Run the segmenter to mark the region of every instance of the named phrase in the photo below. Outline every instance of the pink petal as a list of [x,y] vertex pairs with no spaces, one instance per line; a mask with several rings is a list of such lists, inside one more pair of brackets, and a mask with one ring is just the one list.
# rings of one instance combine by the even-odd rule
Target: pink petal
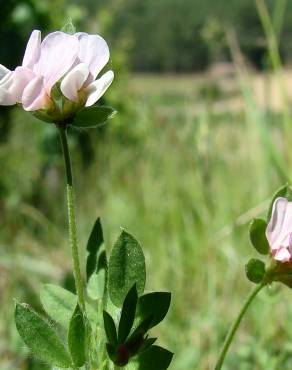
[[23,92],[25,88],[28,84],[34,77],[34,73],[30,70],[26,68],[22,67],[17,67],[15,71],[7,73],[4,78],[0,82],[0,105],[13,105],[21,102]]
[[6,75],[0,82],[0,105],[3,105],[8,106],[16,104],[16,101],[9,91],[13,83],[13,76],[14,72],[11,72],[7,74]]
[[64,96],[68,98],[69,100],[73,101],[78,102],[78,93],[79,91],[83,86],[88,77],[89,73],[89,70],[86,64],[82,63],[80,63],[71,70],[64,78],[61,83],[61,90]]
[[279,248],[274,255],[274,259],[281,262],[289,262],[291,258],[291,256],[289,252],[286,248]]
[[69,71],[76,60],[79,50],[79,43],[76,36],[57,31],[48,35],[43,41],[41,45],[41,53],[39,61],[33,70],[38,74],[44,77],[45,81],[45,86],[49,95],[51,90],[51,89],[56,82],[57,82]]
[[41,46],[41,32],[37,30],[34,30],[31,35],[27,44],[22,64],[23,66],[28,68],[33,69],[34,65],[38,62],[40,56]]
[[78,57],[82,63],[85,63],[88,67],[90,72],[90,76],[89,83],[95,80],[100,71],[104,68],[104,66],[108,63],[110,55],[108,46],[105,40],[101,36],[97,35],[89,35],[85,33],[78,33],[75,35],[79,38],[80,48]]
[[4,66],[0,64],[0,82],[1,80],[4,76],[10,72],[11,71]]
[[280,197],[275,200],[272,211],[272,215],[267,228],[266,233],[267,238],[269,243],[272,250],[276,250],[282,247],[288,247],[289,245],[290,234],[292,231],[292,202],[290,202],[285,198]]
[[49,98],[46,93],[44,82],[44,78],[40,76],[37,76],[28,84],[23,93],[22,100],[23,108],[27,111],[34,111],[46,108],[47,103],[48,105]]
[[95,81],[86,88],[85,90],[87,93],[87,100],[85,105],[88,107],[96,103],[102,96],[111,84],[114,78],[114,74],[111,70],[107,72],[102,76],[102,77]]

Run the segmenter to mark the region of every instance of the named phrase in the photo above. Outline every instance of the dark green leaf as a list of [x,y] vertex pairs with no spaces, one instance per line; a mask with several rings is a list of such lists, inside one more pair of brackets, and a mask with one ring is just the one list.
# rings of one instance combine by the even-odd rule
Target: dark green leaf
[[151,346],[157,341],[157,338],[149,338],[145,339],[143,344],[139,351],[139,353],[141,353],[146,350]]
[[116,113],[116,112],[113,108],[105,106],[94,106],[90,107],[84,108],[77,113],[72,123],[71,124],[76,127],[85,128],[93,128],[103,124],[109,119],[111,119]]
[[145,285],[146,275],[145,258],[141,247],[137,240],[131,235],[123,230],[120,236],[114,246],[109,261],[109,294],[112,301],[116,306],[121,307],[125,297],[131,287],[136,283],[137,285],[137,290],[139,295],[143,293]]
[[149,331],[152,326],[151,326],[154,319],[153,315],[149,315],[151,316],[146,317],[135,329],[131,335],[129,339],[130,340],[136,336],[142,335],[143,336]]
[[106,342],[106,347],[109,358],[114,362],[115,360],[116,354],[116,350],[115,346],[111,345],[113,344],[107,343]]
[[86,266],[87,280],[89,280],[90,276],[96,271],[97,263],[97,255],[100,248],[104,241],[102,228],[100,218],[98,218],[95,223],[92,230],[87,244],[87,248],[88,254]]
[[105,269],[106,271],[108,270],[108,266],[106,253],[107,252],[103,249],[99,251],[97,262],[97,266],[96,270],[98,273],[100,269]]
[[246,265],[245,270],[246,268],[246,275],[249,280],[254,283],[258,284],[262,282],[262,281],[265,276],[265,265],[261,260],[255,259],[250,259]]
[[153,316],[151,316],[143,320],[143,321],[133,332],[127,340],[126,342],[126,346],[130,352],[131,356],[133,356],[138,352],[139,352],[144,345],[145,335],[149,329],[151,325],[152,319],[153,321]]
[[250,237],[251,242],[257,251],[261,254],[265,255],[269,253],[269,244],[267,240],[266,235],[267,222],[263,219],[255,218],[252,222],[249,229]]
[[113,346],[115,347],[117,343],[117,333],[115,324],[113,319],[110,314],[109,314],[105,311],[103,311],[104,325],[105,330],[108,342]]
[[17,303],[15,311],[15,320],[17,329],[24,342],[39,359],[52,365],[64,368],[68,368],[71,367],[71,359],[66,349],[55,331],[48,322],[26,305]]
[[86,338],[85,325],[82,311],[78,303],[70,321],[68,333],[68,346],[74,363],[76,367],[80,367],[84,365],[86,360]]
[[282,197],[286,198],[290,201],[292,201],[292,191],[290,186],[288,185],[290,184],[286,184],[276,191],[273,197],[268,210],[267,217],[267,221],[268,223],[271,217],[272,211],[272,210],[274,202],[278,197]]
[[138,298],[136,283],[134,285],[129,291],[126,297],[125,298],[122,309],[121,316],[118,329],[118,342],[120,343],[124,343],[130,332],[134,322],[135,315]]
[[77,299],[76,295],[65,289],[56,285],[50,284],[45,284],[42,288],[40,294],[40,299],[44,309],[52,319],[66,328],[68,327],[72,314],[75,308],[77,303]]
[[154,345],[149,348],[141,353],[138,358],[138,364],[137,370],[166,370],[169,366],[171,362],[174,354],[165,349],[161,347]]
[[155,326],[162,321],[165,317],[169,309],[171,301],[171,293],[167,292],[155,292],[147,294],[140,297],[138,301],[137,310],[137,317],[141,320],[146,318],[152,315],[153,319],[150,328]]

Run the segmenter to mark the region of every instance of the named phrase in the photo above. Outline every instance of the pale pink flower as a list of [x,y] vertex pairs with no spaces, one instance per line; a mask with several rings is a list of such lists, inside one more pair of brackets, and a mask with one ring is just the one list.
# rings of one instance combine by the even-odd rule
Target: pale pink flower
[[97,76],[109,61],[109,50],[107,44],[103,38],[97,35],[89,35],[85,33],[77,33],[73,35],[58,31],[50,34],[41,42],[41,32],[35,29],[32,33],[28,42],[22,64],[23,65],[10,72],[6,67],[0,65],[0,105],[13,105],[17,103],[21,103],[26,111],[33,111],[53,109],[54,105],[51,94],[52,89],[57,82],[61,82],[61,90],[63,95],[69,100],[78,104],[73,104],[74,109],[80,109],[82,105],[91,106],[100,99],[113,80],[114,75],[112,71],[109,71],[96,80]]
[[273,205],[272,214],[266,230],[266,236],[270,246],[271,253],[274,259],[280,262],[292,262],[292,202],[289,202],[286,198],[280,197],[275,200]]
[[79,51],[76,59],[74,68],[65,76],[61,83],[61,91],[70,101],[78,102],[80,91],[86,95],[86,99],[85,106],[90,106],[100,99],[101,97],[113,81],[114,75],[113,71],[108,71],[98,79],[95,79],[108,62],[110,54],[108,46],[104,39],[97,35],[89,35],[85,33],[76,33],[75,35],[79,42]]

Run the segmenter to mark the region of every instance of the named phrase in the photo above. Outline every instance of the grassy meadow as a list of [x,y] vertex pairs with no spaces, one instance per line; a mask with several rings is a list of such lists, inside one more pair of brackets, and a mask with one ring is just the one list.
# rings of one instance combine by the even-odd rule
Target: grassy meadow
[[[256,255],[248,240],[248,224],[253,217],[264,215],[268,206],[268,199],[277,188],[290,179],[292,168],[292,122],[287,91],[291,74],[288,69],[284,74],[257,74],[238,67],[220,65],[203,74],[171,75],[130,75],[123,79],[117,78],[109,95],[110,103],[118,108],[119,113],[106,127],[88,134],[72,132],[70,136],[77,193],[79,243],[84,256],[87,237],[97,216],[101,215],[107,248],[110,249],[122,226],[135,235],[142,243],[146,256],[148,271],[147,290],[168,290],[172,292],[173,303],[168,318],[160,327],[161,342],[176,354],[171,369],[178,370],[212,370],[227,330],[251,288],[251,283],[245,278],[244,265],[249,258]],[[52,126],[41,123],[16,108],[12,112],[9,138],[0,144],[1,177],[0,220],[0,370],[24,369],[47,369],[44,365],[32,361],[16,332],[12,315],[15,298],[33,303],[35,307],[39,307],[38,293],[41,283],[48,281],[70,286],[72,280],[68,273],[71,268],[70,252],[67,243],[67,232],[63,165],[58,139]],[[290,369],[292,364],[292,296],[287,287],[275,285],[259,295],[245,318],[226,360],[225,370],[269,370]]]

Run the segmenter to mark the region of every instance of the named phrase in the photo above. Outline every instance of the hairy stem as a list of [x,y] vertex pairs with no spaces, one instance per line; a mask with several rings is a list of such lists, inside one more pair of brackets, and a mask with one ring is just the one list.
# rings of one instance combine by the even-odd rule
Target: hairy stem
[[256,286],[256,287],[251,293],[248,297],[245,303],[240,311],[238,316],[234,322],[227,335],[224,342],[219,358],[215,367],[215,370],[220,370],[222,367],[225,358],[229,348],[231,344],[235,334],[240,324],[243,317],[251,303],[256,296],[259,292],[265,285],[265,283],[263,283]]
[[75,210],[75,199],[73,181],[72,169],[69,149],[68,145],[67,134],[66,126],[57,125],[59,130],[60,136],[63,152],[65,164],[67,183],[67,204],[68,212],[69,234],[69,241],[71,249],[73,262],[73,269],[77,294],[79,303],[83,311],[85,310],[84,289],[81,274],[79,256],[77,238],[77,232]]

